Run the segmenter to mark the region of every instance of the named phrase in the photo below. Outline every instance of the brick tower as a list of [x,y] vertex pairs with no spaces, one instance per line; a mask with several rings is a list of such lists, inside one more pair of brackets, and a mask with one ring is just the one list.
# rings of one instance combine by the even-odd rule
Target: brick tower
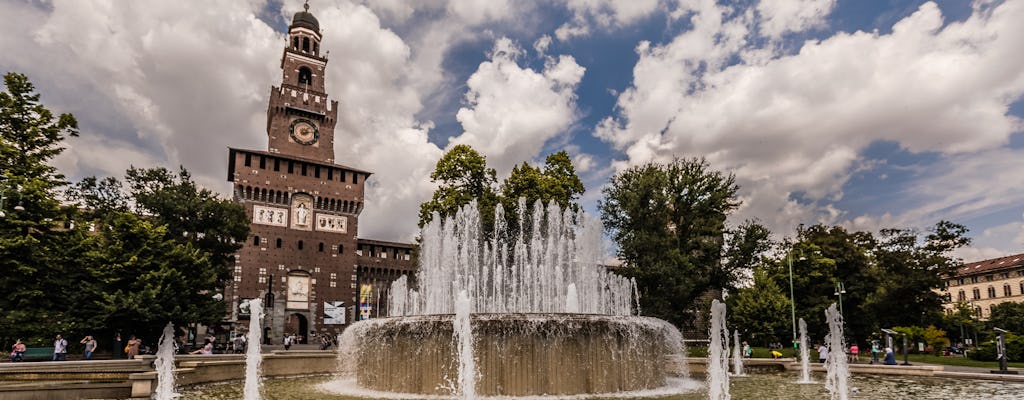
[[371,173],[335,163],[333,149],[338,102],[327,99],[324,78],[328,60],[321,52],[321,34],[318,20],[308,12],[308,3],[303,11],[296,13],[288,30],[288,41],[281,58],[282,77],[280,87],[271,87],[267,116],[268,147],[266,151],[229,148],[228,180],[234,183],[233,198],[244,206],[250,219],[251,235],[236,256],[233,279],[225,292],[231,308],[228,315],[233,330],[245,331],[249,319],[247,301],[257,298],[271,299],[264,323],[264,334],[278,344],[285,333],[309,338],[313,334],[338,334],[352,318],[357,291],[357,245],[358,217],[363,208],[364,183]]

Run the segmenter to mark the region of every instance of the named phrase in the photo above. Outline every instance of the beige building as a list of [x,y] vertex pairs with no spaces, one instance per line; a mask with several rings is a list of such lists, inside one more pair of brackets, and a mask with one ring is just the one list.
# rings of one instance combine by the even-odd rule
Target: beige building
[[940,291],[946,298],[944,305],[945,312],[950,313],[954,311],[960,303],[968,304],[974,311],[976,317],[980,319],[988,319],[994,306],[1004,302],[1024,302],[1024,253],[964,264],[955,275],[947,280],[947,286]]

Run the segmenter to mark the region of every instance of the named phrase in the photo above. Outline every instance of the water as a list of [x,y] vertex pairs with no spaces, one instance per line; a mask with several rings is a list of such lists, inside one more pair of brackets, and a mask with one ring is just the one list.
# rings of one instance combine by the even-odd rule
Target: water
[[733,334],[734,338],[734,345],[732,354],[733,360],[733,372],[734,376],[743,376],[744,374],[743,360],[742,359],[743,355],[741,353],[743,349],[740,340],[738,331],[734,330]]
[[249,331],[247,335],[246,358],[245,378],[243,396],[244,400],[259,400],[261,397],[260,393],[261,379],[261,370],[262,356],[261,352],[262,334],[261,322],[264,316],[262,303],[262,299],[258,298],[250,301],[250,316]]
[[476,398],[476,374],[473,347],[473,339],[470,318],[472,304],[465,290],[459,292],[456,302],[456,313],[453,322],[454,339],[458,342],[458,386],[456,395],[461,399],[472,400]]
[[801,374],[798,383],[805,384],[815,383],[810,376],[810,353],[808,345],[807,330],[807,326],[804,319],[800,317],[799,322],[800,338],[799,345],[801,368]]
[[[412,289],[406,276],[394,281],[389,296],[390,316],[453,314],[456,295],[466,289],[475,313],[563,313],[572,312],[608,315],[633,315],[637,309],[634,303],[638,298],[634,290],[635,282],[609,272],[603,263],[605,255],[600,222],[581,213],[562,209],[553,201],[546,208],[538,201],[531,215],[525,215],[525,201],[520,199],[518,217],[520,233],[509,232],[501,205],[497,205],[493,239],[487,239],[481,229],[479,210],[475,202],[465,206],[450,219],[443,220],[437,215],[423,228],[419,270],[417,274],[418,289]],[[570,298],[570,287],[575,289],[574,302]]]
[[708,388],[708,399],[713,400],[730,400],[729,388],[728,359],[729,350],[728,345],[729,337],[726,325],[726,305],[714,298],[711,308],[711,325],[709,339],[707,374]]
[[843,328],[843,319],[834,302],[825,312],[829,328],[829,334],[824,338],[829,349],[825,364],[827,371],[825,385],[832,400],[848,400],[850,392],[848,382],[850,374],[845,353],[845,342]]
[[[1024,384],[1004,382],[941,378],[864,375],[856,374],[849,379],[854,398],[861,399],[972,400],[1019,400],[1024,392]],[[389,395],[378,393],[361,392],[354,388],[344,394],[336,394],[339,390],[331,388],[337,385],[355,386],[352,382],[341,382],[332,376],[269,379],[264,382],[265,400],[346,400],[384,398],[422,399],[429,397],[410,395]],[[731,384],[732,398],[736,400],[821,400],[829,395],[823,385],[806,385],[794,384],[798,374],[786,373],[750,374],[744,379],[733,380]],[[193,387],[183,393],[181,400],[236,400],[242,397],[242,382]],[[709,398],[707,389],[697,382],[689,381],[696,388],[683,394],[664,394],[657,398],[667,400],[700,400]],[[656,392],[635,394],[636,397],[599,395],[594,397],[603,399],[614,398],[622,399],[639,398],[657,393]],[[558,396],[549,396],[541,399],[557,400]],[[812,377],[819,380],[823,377],[816,374]]]
[[163,331],[159,342],[155,366],[157,373],[157,385],[154,396],[158,400],[170,400],[179,396],[175,391],[174,360],[174,339],[175,335],[173,323],[168,322]]

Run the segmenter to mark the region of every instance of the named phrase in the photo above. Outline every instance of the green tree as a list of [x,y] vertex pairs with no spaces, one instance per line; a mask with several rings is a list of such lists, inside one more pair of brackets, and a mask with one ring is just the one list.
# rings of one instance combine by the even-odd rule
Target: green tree
[[524,213],[527,218],[532,212],[534,206],[538,201],[546,205],[553,202],[559,205],[560,209],[564,210],[568,209],[579,210],[579,206],[576,201],[585,191],[583,183],[576,174],[570,157],[564,150],[547,156],[543,169],[532,166],[525,162],[520,165],[514,167],[510,175],[501,186],[501,202],[504,209],[508,227],[513,233],[518,232],[518,224],[519,200],[523,199],[526,206]]
[[729,235],[724,248],[722,268],[716,272],[724,275],[713,280],[727,282],[725,289],[735,289],[737,284],[744,280],[747,272],[764,265],[766,253],[773,248],[774,244],[771,238],[771,231],[765,226],[754,220],[747,220],[740,226],[729,230]]
[[714,171],[704,159],[677,159],[667,164],[650,163],[625,170],[612,177],[610,185],[603,190],[604,198],[599,204],[604,225],[618,246],[618,256],[623,262],[622,274],[636,278],[641,297],[642,308],[646,314],[664,319],[681,326],[691,321],[694,314],[683,312],[695,304],[696,299],[710,290],[727,287],[729,274],[720,273],[726,216],[739,205],[736,195],[737,188],[733,176]]
[[988,331],[992,328],[999,328],[1007,330],[1020,335],[1024,334],[1024,303],[1018,303],[1010,301],[995,305],[992,309],[991,315],[987,323]]
[[419,224],[421,228],[431,221],[435,213],[444,218],[452,216],[462,207],[476,200],[484,221],[483,225],[484,232],[491,232],[493,228],[493,219],[494,209],[498,201],[498,196],[495,190],[496,180],[496,171],[486,166],[486,158],[468,145],[456,145],[437,162],[435,169],[431,174],[431,180],[439,185],[430,200],[420,205]]
[[6,91],[0,93],[0,195],[6,198],[0,209],[0,269],[0,292],[5,293],[0,298],[0,336],[5,342],[20,337],[38,344],[42,333],[48,338],[57,330],[63,330],[69,317],[63,294],[74,290],[75,283],[67,278],[75,256],[68,251],[75,247],[69,234],[60,229],[71,210],[61,206],[55,196],[58,189],[65,184],[64,177],[49,163],[64,150],[60,143],[66,136],[77,136],[77,121],[69,114],[55,115],[42,104],[33,86],[24,74],[9,73],[4,75]]
[[743,337],[748,338],[750,342],[765,345],[769,342],[789,337],[790,325],[788,316],[790,311],[790,302],[788,296],[776,282],[770,279],[766,271],[759,268],[754,270],[752,286],[739,289],[736,294],[728,297],[727,301],[729,312],[730,326],[742,333]]

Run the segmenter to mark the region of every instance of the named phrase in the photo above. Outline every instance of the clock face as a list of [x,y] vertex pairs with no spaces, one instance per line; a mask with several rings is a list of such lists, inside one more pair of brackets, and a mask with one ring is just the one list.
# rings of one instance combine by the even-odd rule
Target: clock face
[[318,128],[312,121],[305,119],[297,119],[291,122],[290,133],[292,139],[296,142],[303,145],[311,145],[317,142],[319,135]]

